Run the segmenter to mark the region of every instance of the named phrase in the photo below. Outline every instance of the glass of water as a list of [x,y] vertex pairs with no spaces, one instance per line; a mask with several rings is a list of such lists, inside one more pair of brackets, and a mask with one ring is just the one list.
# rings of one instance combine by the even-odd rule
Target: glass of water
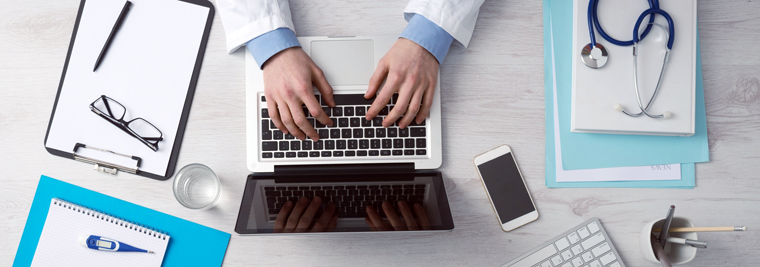
[[193,163],[182,168],[175,176],[173,184],[173,190],[175,197],[179,203],[188,208],[200,210],[211,208],[217,203],[220,198],[221,192],[221,185],[219,179],[209,167],[197,163]]

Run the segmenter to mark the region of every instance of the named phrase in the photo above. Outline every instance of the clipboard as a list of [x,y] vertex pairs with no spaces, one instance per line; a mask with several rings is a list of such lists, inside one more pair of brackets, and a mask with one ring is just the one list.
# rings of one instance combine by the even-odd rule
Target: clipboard
[[[204,0],[130,0],[133,5],[97,71],[92,72],[92,67],[126,0],[81,0],[74,28],[44,142],[46,150],[51,154],[95,165],[96,170],[112,174],[122,171],[158,180],[166,180],[174,173],[209,35],[215,11],[211,3]],[[90,103],[102,94],[115,99],[125,107],[125,119],[144,118],[160,129],[164,137],[159,143],[159,149],[154,151],[91,111],[86,103]]]

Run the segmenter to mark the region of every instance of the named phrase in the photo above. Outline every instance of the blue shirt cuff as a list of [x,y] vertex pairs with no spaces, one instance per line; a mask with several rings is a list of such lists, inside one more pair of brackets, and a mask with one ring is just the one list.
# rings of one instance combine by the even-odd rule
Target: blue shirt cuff
[[401,37],[408,39],[418,44],[434,55],[440,64],[442,63],[453,41],[453,37],[441,27],[419,14],[415,14],[409,21],[407,26],[400,36]]
[[248,42],[246,45],[248,49],[251,53],[259,66],[261,68],[268,59],[283,50],[293,47],[301,47],[293,31],[288,28],[279,28],[261,35]]

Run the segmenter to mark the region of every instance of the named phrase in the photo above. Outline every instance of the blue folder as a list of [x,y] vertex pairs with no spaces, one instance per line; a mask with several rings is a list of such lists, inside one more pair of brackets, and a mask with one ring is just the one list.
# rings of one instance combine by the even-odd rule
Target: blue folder
[[48,212],[51,199],[55,197],[97,210],[166,232],[171,236],[162,266],[221,266],[227,247],[230,238],[230,234],[156,211],[74,185],[45,176],[41,176],[15,258],[13,266],[27,266],[31,265],[36,249]]
[[[572,47],[573,27],[573,0],[564,1],[544,1],[544,29],[548,24],[546,11],[548,7],[553,25],[555,57],[560,125],[560,132],[563,169],[569,170],[651,165],[705,162],[709,161],[709,157],[701,64],[701,59],[698,41],[697,48],[695,135],[688,137],[603,134],[583,133],[570,133],[572,85],[572,57],[577,55],[579,48]],[[545,48],[549,39],[544,38]],[[545,62],[551,62],[549,58],[545,57]],[[551,71],[544,74],[551,77]]]
[[[560,183],[556,181],[555,158],[554,126],[553,79],[553,71],[552,58],[553,54],[551,41],[553,40],[555,49],[562,41],[552,38],[552,32],[550,27],[555,27],[559,24],[568,22],[557,22],[552,14],[552,10],[560,10],[561,13],[569,12],[572,19],[572,1],[557,1],[543,0],[544,45],[545,86],[546,126],[545,135],[546,145],[546,166],[545,170],[546,176],[546,185],[550,188],[571,188],[620,187],[653,188],[663,187],[689,189],[695,187],[695,170],[694,163],[685,163],[681,164],[681,180],[663,181],[620,181],[598,182],[564,182]],[[699,55],[697,60],[698,68],[697,73],[699,78],[697,87],[698,101],[703,100],[703,93],[701,79],[701,63]],[[554,37],[558,35],[557,28],[554,28]],[[699,43],[697,53],[699,54]],[[569,109],[565,112],[570,113]]]

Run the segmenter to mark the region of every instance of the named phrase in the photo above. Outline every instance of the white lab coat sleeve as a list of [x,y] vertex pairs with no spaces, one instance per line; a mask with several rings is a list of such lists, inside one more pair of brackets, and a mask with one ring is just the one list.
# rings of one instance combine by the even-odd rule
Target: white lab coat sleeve
[[480,7],[485,0],[411,0],[404,11],[404,18],[408,21],[412,18],[414,14],[419,14],[441,27],[447,32],[462,46],[467,47],[472,36],[474,30]]
[[227,52],[231,53],[243,46],[249,41],[261,35],[276,29],[285,27],[295,32],[295,28],[291,16],[288,0],[216,0],[217,9],[220,15],[226,36],[226,42]]

